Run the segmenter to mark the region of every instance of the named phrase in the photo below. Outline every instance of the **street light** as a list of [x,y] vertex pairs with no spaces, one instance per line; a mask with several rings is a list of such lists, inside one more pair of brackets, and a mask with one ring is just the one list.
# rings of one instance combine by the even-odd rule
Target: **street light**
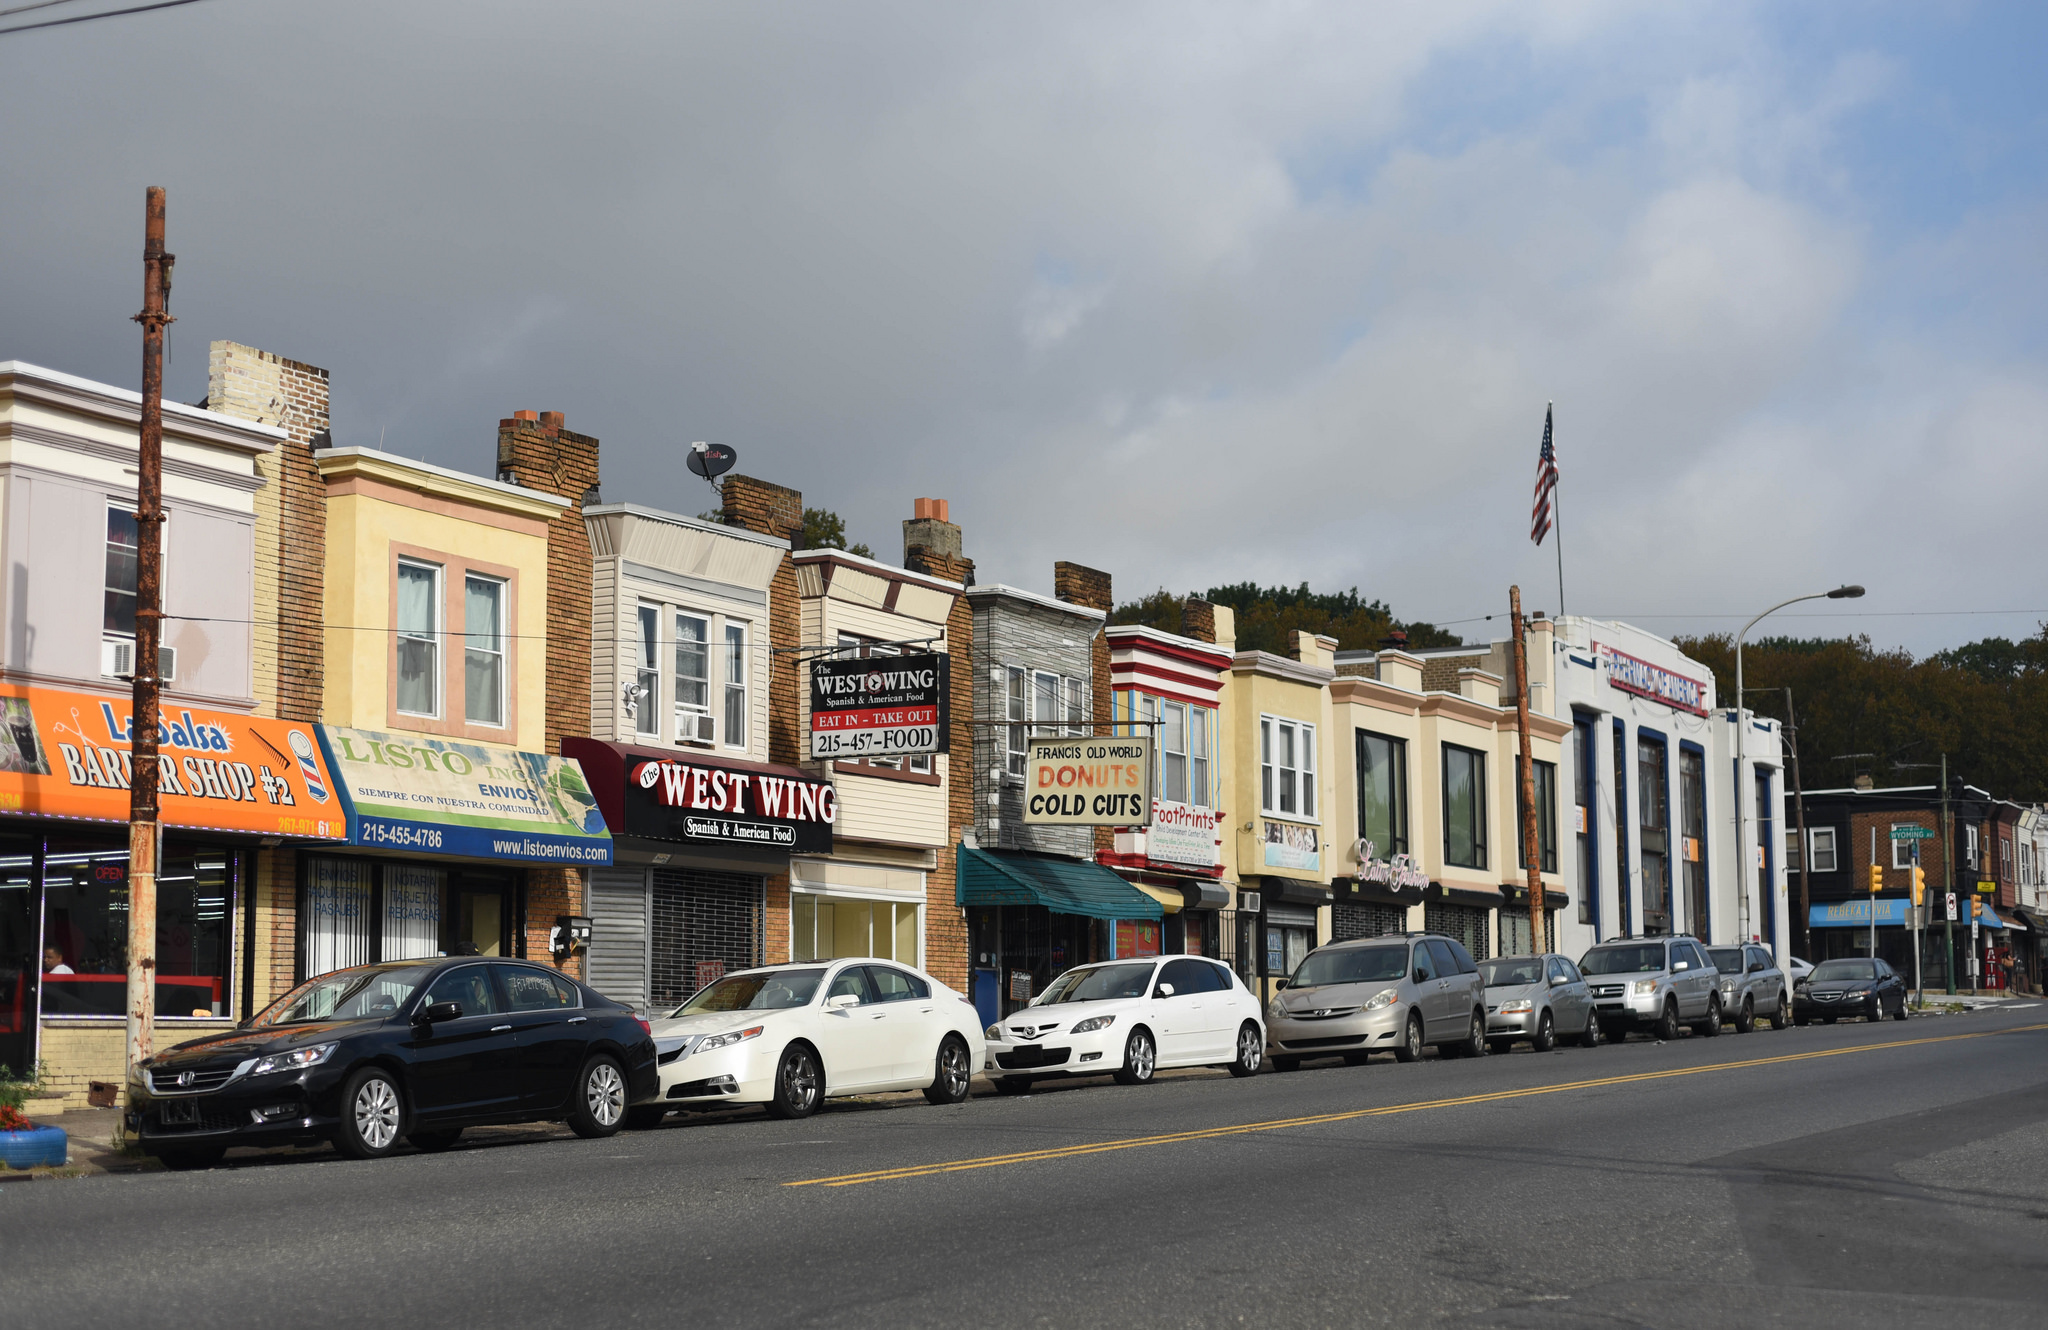
[[1743,851],[1746,847],[1747,793],[1743,777],[1745,723],[1744,702],[1743,645],[1747,632],[1765,617],[1792,604],[1814,599],[1851,599],[1864,597],[1865,589],[1859,585],[1844,585],[1826,592],[1797,596],[1774,605],[1752,618],[1738,634],[1736,641],[1737,686],[1734,713],[1736,735],[1734,773],[1738,826],[1736,857],[1741,883],[1739,928],[1741,940],[1747,941],[1751,934],[1750,882],[1751,878]]

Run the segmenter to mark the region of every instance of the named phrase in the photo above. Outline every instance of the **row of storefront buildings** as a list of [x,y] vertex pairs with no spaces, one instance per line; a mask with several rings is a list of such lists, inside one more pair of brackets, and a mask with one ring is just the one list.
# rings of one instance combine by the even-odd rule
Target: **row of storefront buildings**
[[[726,476],[718,521],[603,496],[597,442],[548,412],[500,420],[491,465],[472,474],[330,440],[326,372],[236,343],[214,344],[205,403],[165,407],[167,823],[157,916],[159,1043],[231,1025],[308,975],[364,961],[471,952],[548,959],[644,1010],[675,1003],[718,974],[752,964],[853,954],[900,958],[969,993],[991,1022],[1074,963],[1166,951],[1212,955],[1268,986],[1319,942],[1422,927],[1456,935],[1477,956],[1530,949],[1509,644],[1339,653],[1333,640],[1299,633],[1285,654],[1238,649],[1230,608],[1191,598],[1178,632],[1110,623],[1111,577],[1077,562],[1054,565],[1050,594],[981,578],[944,500],[917,498],[898,562],[803,546],[803,495],[757,478]],[[0,1058],[81,1099],[120,1083],[126,962],[127,659],[134,623],[136,394],[16,362],[0,363],[0,604]],[[1534,621],[1528,647],[1545,947],[1575,953],[1603,936],[1672,930],[1786,947],[1837,900],[1811,800],[1806,842],[1789,826],[1777,724],[1751,715],[1738,768],[1733,714],[1717,706],[1710,672],[1661,639],[1623,624],[1573,619]],[[1148,736],[1145,807],[1048,825],[1031,744],[1050,735],[1082,743]],[[882,696],[901,674],[925,690],[896,720],[931,729],[930,751],[872,755],[835,730],[827,678]],[[1795,920],[1787,875],[1805,853],[1815,904]]]

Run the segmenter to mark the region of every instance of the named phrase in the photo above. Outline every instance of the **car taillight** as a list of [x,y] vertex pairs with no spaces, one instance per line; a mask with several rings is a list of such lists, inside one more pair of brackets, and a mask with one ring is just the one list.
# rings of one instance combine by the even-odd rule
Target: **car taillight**
[[645,1034],[651,1035],[652,1031],[650,1022],[644,1019],[636,1018],[636,1022]]

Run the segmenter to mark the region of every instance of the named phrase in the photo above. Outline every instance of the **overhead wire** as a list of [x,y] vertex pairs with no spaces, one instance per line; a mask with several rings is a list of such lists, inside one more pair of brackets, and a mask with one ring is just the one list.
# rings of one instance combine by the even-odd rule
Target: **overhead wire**
[[[153,0],[152,3],[15,25],[0,29],[0,36],[34,30],[51,28],[193,4],[200,0]],[[61,3],[70,3],[74,0],[41,0],[41,3],[26,5],[0,13],[17,13]]]

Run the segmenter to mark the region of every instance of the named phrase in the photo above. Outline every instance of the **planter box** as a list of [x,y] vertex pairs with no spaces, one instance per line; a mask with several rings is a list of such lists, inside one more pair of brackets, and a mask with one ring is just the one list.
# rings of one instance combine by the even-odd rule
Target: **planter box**
[[37,1167],[62,1167],[68,1160],[68,1135],[62,1128],[41,1126],[22,1131],[0,1131],[0,1162],[11,1168],[26,1169]]

